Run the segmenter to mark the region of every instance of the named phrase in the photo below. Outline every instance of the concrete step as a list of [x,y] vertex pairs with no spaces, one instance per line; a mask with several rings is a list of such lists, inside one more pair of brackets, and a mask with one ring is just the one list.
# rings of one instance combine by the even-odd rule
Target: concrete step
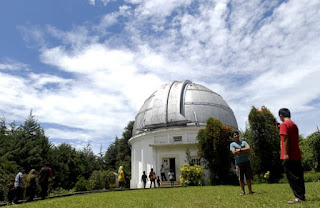
[[[163,181],[162,183],[161,181],[160,187],[171,187],[171,185],[170,181]],[[179,181],[174,181],[174,187],[181,187],[181,185]]]

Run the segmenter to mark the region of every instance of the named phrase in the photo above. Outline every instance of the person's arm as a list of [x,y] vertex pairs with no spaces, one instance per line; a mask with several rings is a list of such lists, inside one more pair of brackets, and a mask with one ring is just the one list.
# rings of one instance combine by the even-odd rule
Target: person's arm
[[240,149],[236,149],[231,143],[230,148],[233,155],[239,155],[240,153]]
[[286,135],[282,134],[281,136],[283,137],[283,141],[284,155],[284,160],[287,161],[289,160],[289,146],[288,142],[289,144],[289,139],[288,135]]
[[21,175],[20,174],[19,179],[20,184],[23,184],[23,180],[22,179],[23,175]]
[[250,146],[246,143],[246,146],[245,147],[240,149],[239,151],[239,155],[240,154],[248,153],[251,149]]

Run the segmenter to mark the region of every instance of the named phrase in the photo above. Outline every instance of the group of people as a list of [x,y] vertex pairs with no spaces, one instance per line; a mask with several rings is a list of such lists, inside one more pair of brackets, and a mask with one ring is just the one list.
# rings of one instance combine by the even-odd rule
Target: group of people
[[26,184],[24,184],[24,180],[23,180],[25,169],[26,168],[21,167],[19,168],[19,172],[14,179],[11,180],[9,185],[8,196],[8,204],[10,205],[20,203],[18,202],[24,198],[24,189],[26,192],[26,201],[28,202],[32,201],[35,197],[37,189],[37,181],[39,181],[39,184],[41,188],[41,199],[45,199],[47,195],[48,187],[49,183],[49,179],[50,177],[52,182],[53,180],[53,174],[52,170],[49,166],[49,163],[45,163],[45,164],[38,173],[35,169],[30,170],[30,171],[26,178]]
[[[152,167],[151,170],[149,174],[150,186],[151,189],[152,187],[152,183],[154,184],[154,188],[156,188],[155,182],[157,182],[158,186],[159,189],[162,181],[167,181],[167,179],[165,173],[165,169],[162,164],[160,171],[161,173],[161,180],[160,182],[160,177],[156,175]],[[175,178],[174,171],[173,172],[172,168],[168,174],[169,180],[171,184],[171,187],[175,186],[174,185]],[[144,188],[146,188],[147,179],[149,178],[147,176],[144,170],[142,175],[141,180],[143,183]]]
[[[291,120],[291,114],[288,108],[281,108],[278,113],[279,117],[282,122],[279,126],[277,123],[277,127],[279,130],[280,137],[281,151],[280,158],[290,186],[294,194],[295,198],[287,202],[290,204],[297,203],[305,201],[305,185],[303,173],[303,169],[301,163],[301,151],[299,147],[299,134],[297,125]],[[251,183],[252,175],[248,153],[250,151],[250,147],[246,141],[241,141],[239,138],[239,132],[235,131],[232,134],[234,142],[230,143],[230,150],[233,154],[235,159],[236,169],[236,174],[237,174],[241,189],[241,195],[245,195],[245,189],[244,178],[246,178],[249,194],[253,194]]]

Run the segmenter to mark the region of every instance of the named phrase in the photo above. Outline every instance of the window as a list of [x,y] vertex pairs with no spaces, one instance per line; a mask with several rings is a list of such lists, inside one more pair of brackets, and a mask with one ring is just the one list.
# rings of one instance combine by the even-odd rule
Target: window
[[182,141],[182,136],[174,136],[173,139],[175,142],[180,141]]
[[195,157],[191,159],[192,163],[195,165],[201,165],[201,159],[199,157]]

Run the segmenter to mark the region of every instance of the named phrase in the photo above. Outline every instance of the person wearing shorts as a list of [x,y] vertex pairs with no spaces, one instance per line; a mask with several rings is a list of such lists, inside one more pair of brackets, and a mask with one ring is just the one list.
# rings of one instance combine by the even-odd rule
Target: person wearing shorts
[[236,174],[237,174],[241,189],[241,195],[245,195],[245,190],[244,177],[245,177],[247,182],[249,193],[249,194],[253,194],[251,182],[252,178],[252,172],[250,162],[248,156],[248,152],[250,151],[250,147],[246,141],[241,141],[239,138],[239,132],[235,130],[232,134],[234,142],[233,141],[230,145],[230,150],[234,156],[235,160],[236,170]]

